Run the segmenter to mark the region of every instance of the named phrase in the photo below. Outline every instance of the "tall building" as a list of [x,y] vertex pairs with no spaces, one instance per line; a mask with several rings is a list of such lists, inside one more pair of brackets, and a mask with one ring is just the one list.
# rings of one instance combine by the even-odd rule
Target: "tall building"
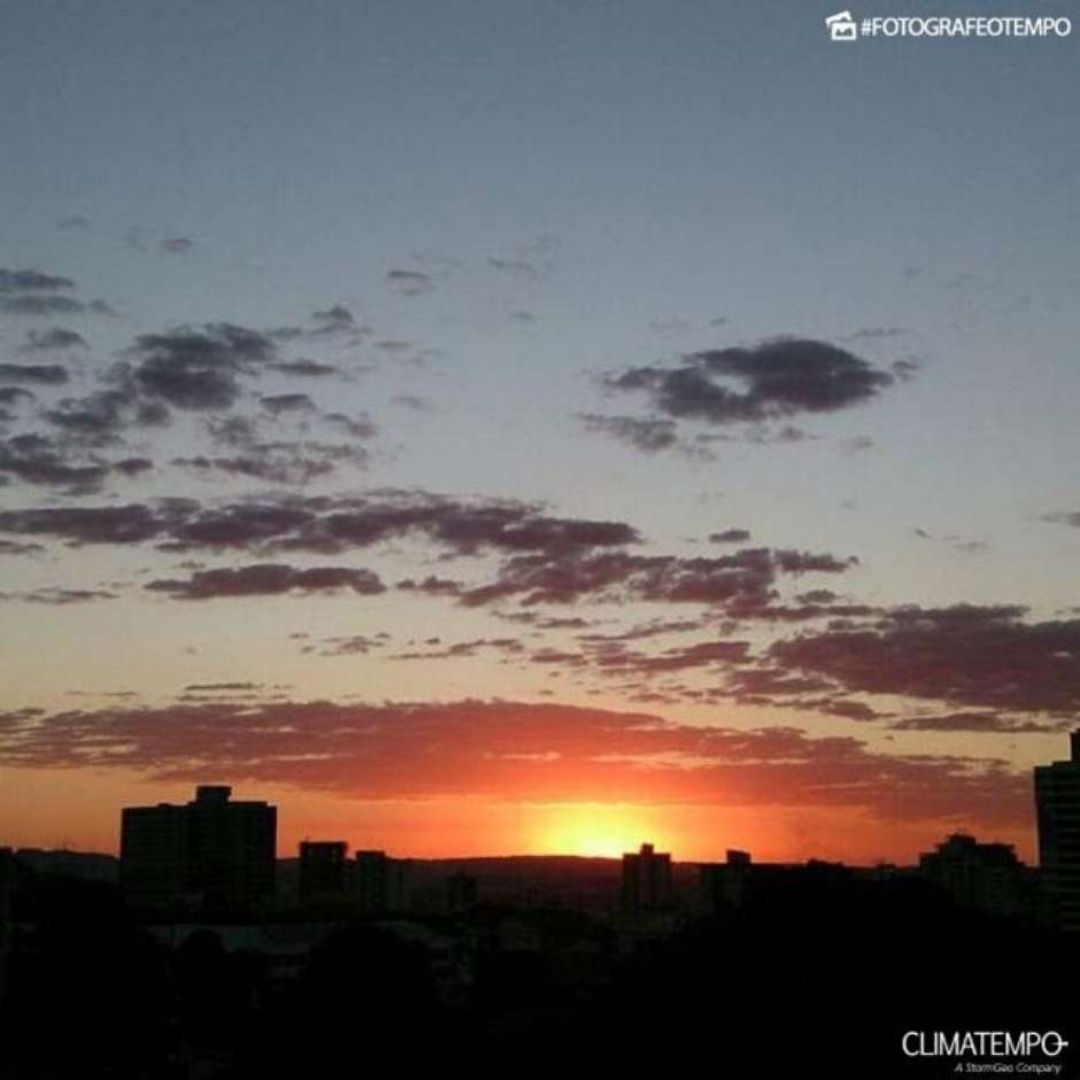
[[302,841],[299,850],[299,899],[302,904],[339,901],[345,899],[347,891],[348,869],[346,858],[348,846],[345,841]]
[[408,907],[409,880],[411,865],[409,860],[397,859],[387,856],[384,851],[363,850],[355,852],[353,872],[353,891],[357,907],[362,914],[375,914],[405,911]]
[[699,868],[699,905],[704,911],[716,913],[728,907],[738,907],[742,905],[752,864],[751,855],[745,851],[730,849],[726,851],[726,862],[721,864],[702,864]]
[[1050,911],[1058,926],[1069,931],[1080,932],[1080,729],[1071,734],[1071,760],[1035,767],[1035,786],[1040,862]]
[[1000,843],[979,843],[970,835],[958,833],[950,836],[932,852],[920,854],[920,870],[923,876],[932,881],[959,906],[976,908],[1000,914],[1015,914],[1024,908],[1024,866],[1019,862],[1012,845]]
[[632,914],[670,910],[673,897],[670,853],[656,853],[652,844],[642,844],[639,853],[624,853],[622,863],[622,907],[625,913]]
[[160,804],[156,806],[124,808],[121,820],[121,883],[129,900],[139,906],[162,908],[193,904],[207,908],[235,910],[249,908],[274,893],[276,842],[276,808],[264,802],[231,802],[231,788],[224,786],[198,786],[195,799],[185,805]]

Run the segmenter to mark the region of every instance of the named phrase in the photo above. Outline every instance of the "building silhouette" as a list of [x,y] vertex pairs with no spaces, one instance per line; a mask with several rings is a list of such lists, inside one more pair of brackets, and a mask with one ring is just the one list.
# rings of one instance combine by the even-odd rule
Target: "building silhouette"
[[704,911],[714,913],[729,907],[742,907],[752,864],[751,855],[745,851],[730,849],[726,853],[726,862],[719,864],[713,863],[701,864],[699,868],[698,891],[699,905]]
[[410,860],[397,859],[387,856],[385,852],[374,850],[361,850],[356,852],[354,857],[352,889],[356,907],[361,914],[377,914],[407,910],[409,896]]
[[183,805],[161,804],[151,807],[129,807],[122,810],[120,880],[128,901],[140,907],[161,908],[192,906],[222,910],[246,910],[273,895],[275,882],[276,807],[260,801],[232,802],[230,787],[206,785],[197,787],[195,800]]
[[299,848],[299,900],[301,904],[325,903],[344,900],[347,896],[349,880],[347,857],[348,844],[344,841],[302,841]]
[[479,882],[475,876],[459,871],[447,876],[444,881],[446,910],[451,913],[464,913],[475,907],[478,901],[479,893]]
[[670,853],[656,853],[652,844],[642,844],[639,852],[623,854],[621,890],[623,912],[634,914],[664,911],[671,908],[673,897]]
[[1071,760],[1035,767],[1035,787],[1040,861],[1051,918],[1063,929],[1080,933],[1080,729],[1071,733]]
[[1015,914],[1024,908],[1024,868],[1018,859],[1012,845],[1001,843],[979,843],[970,835],[958,833],[951,835],[932,852],[921,854],[919,864],[922,875],[932,881],[958,905],[1003,914]]

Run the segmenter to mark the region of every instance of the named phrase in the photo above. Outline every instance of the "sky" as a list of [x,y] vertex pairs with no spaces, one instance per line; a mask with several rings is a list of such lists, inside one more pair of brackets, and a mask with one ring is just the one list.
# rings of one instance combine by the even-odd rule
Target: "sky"
[[[769,860],[910,861],[954,830],[1011,843],[1034,859],[1033,765],[1064,757],[1080,694],[1077,313],[1080,249],[1077,38],[829,41],[823,8],[801,2],[254,2],[13,2],[0,43],[0,636],[0,844],[116,851],[120,806],[189,799],[195,783],[220,782],[279,805],[279,854],[293,854],[300,839],[333,839],[418,857],[521,853],[616,854],[648,839],[682,859],[718,859],[732,846]],[[978,13],[1077,15],[1075,4],[994,3]],[[962,4],[937,3],[920,14],[971,14]]]

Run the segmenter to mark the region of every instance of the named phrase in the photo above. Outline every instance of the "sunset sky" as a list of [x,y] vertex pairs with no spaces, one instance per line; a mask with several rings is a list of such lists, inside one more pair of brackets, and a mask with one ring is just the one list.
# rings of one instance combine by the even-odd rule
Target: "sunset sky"
[[[0,47],[0,813],[0,844],[116,851],[120,806],[189,798],[196,782],[232,783],[237,796],[277,802],[281,855],[309,836],[418,856],[523,853],[616,854],[649,839],[681,859],[714,859],[736,846],[761,859],[909,860],[957,828],[1033,851],[1032,765],[1064,757],[1080,694],[1080,457],[1078,39],[830,42],[822,21],[834,8],[797,2],[195,0],[184,4],[44,0],[7,5]],[[978,11],[1027,12],[992,0]]]

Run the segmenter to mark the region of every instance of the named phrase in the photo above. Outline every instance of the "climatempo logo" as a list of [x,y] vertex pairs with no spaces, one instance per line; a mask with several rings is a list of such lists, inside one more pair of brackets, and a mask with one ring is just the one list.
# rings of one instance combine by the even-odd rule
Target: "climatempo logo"
[[856,19],[849,10],[842,10],[823,19],[832,42],[853,42],[867,38],[987,39],[1040,37],[1047,38],[1064,38],[1071,35],[1072,23],[1068,17],[1055,15],[1021,16],[1015,15],[981,15],[869,16]]
[[[1021,1059],[1034,1057],[1057,1058],[1070,1044],[1056,1031],[1017,1031],[945,1031],[908,1031],[901,1038],[901,1049],[908,1058],[1007,1058]],[[1034,1075],[1060,1076],[1063,1067],[1057,1063],[1022,1062],[1015,1066],[1004,1063],[978,1064],[970,1063],[965,1072],[1012,1072]]]

